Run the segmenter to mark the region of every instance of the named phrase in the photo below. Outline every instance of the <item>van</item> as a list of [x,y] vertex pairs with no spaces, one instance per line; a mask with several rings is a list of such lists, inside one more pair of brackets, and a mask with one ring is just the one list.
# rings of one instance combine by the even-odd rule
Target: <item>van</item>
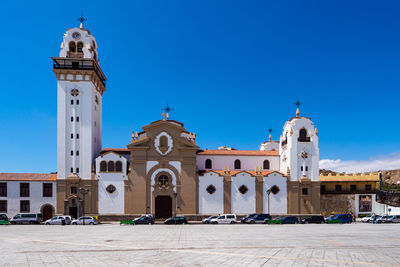
[[225,214],[221,215],[216,218],[211,220],[210,223],[213,224],[235,224],[236,222],[236,215],[234,214]]
[[23,214],[18,214],[13,217],[10,221],[11,224],[25,224],[23,223],[32,224],[38,224],[42,222],[42,214],[37,214],[21,213]]

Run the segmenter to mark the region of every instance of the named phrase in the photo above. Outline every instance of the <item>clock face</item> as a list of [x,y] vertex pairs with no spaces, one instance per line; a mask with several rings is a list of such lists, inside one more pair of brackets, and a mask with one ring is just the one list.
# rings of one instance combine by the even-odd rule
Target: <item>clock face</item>
[[72,35],[73,38],[75,39],[79,39],[80,37],[80,33],[76,32],[75,31]]

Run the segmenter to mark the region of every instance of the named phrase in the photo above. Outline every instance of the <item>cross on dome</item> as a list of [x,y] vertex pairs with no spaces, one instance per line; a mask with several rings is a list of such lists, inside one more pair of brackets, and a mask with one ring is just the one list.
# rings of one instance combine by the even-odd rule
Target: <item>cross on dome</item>
[[81,16],[76,20],[80,21],[80,29],[83,29],[83,22],[87,20],[87,18],[86,20],[83,16],[83,12],[81,10]]

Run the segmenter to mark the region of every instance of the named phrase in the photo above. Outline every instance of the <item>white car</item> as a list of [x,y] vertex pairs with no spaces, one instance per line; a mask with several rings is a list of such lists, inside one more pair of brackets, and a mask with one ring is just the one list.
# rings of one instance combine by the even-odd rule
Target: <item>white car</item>
[[61,225],[63,220],[65,221],[65,224],[71,224],[71,217],[69,216],[56,216],[52,218],[45,221],[45,225]]
[[375,215],[370,215],[372,216],[367,216],[362,218],[361,221],[362,222],[367,222],[365,223],[373,222],[376,217]]
[[396,223],[400,223],[400,215],[395,215],[391,216],[394,218],[391,220],[391,222]]
[[98,221],[93,217],[87,216],[83,216],[85,217],[81,217],[77,219],[73,220],[71,224],[74,225],[88,225],[86,224],[93,225],[97,225],[98,223]]
[[221,215],[216,218],[210,220],[210,223],[213,224],[235,224],[236,222],[236,215],[234,214],[225,214]]

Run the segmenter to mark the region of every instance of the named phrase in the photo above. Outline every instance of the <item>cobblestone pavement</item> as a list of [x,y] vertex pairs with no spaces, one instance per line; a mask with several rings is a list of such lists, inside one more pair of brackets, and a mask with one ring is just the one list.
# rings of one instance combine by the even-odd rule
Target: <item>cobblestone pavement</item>
[[152,266],[306,266],[400,266],[400,224],[377,225],[356,223],[348,225],[140,225],[134,226],[114,224],[108,224],[93,226],[56,226],[34,225],[0,226],[0,266]]

